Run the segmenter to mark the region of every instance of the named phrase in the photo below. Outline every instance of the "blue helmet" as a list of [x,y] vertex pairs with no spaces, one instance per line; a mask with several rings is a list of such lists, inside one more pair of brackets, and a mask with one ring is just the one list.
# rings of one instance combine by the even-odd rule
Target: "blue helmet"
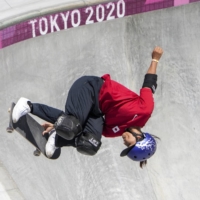
[[122,156],[122,157],[127,155],[129,158],[135,161],[143,161],[149,159],[155,152],[157,147],[156,142],[153,136],[152,136],[148,133],[143,133],[144,139],[140,141],[136,142],[136,144],[125,149],[121,152],[120,156]]

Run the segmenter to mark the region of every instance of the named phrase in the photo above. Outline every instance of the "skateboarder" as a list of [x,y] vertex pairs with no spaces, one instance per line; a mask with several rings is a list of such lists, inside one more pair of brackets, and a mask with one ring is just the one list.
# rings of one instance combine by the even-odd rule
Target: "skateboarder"
[[156,142],[153,135],[147,133],[143,133],[141,129],[146,123],[152,114],[154,106],[153,93],[155,92],[157,85],[157,78],[156,71],[158,63],[162,55],[163,51],[161,47],[155,47],[153,50],[151,63],[144,78],[144,81],[139,95],[130,90],[119,83],[111,79],[109,73],[101,77],[91,76],[84,76],[76,80],[69,91],[65,107],[65,112],[48,106],[43,104],[33,103],[28,99],[21,97],[14,108],[12,117],[14,123],[18,121],[20,117],[28,113],[31,113],[48,122],[43,124],[45,130],[43,134],[51,133],[46,146],[46,153],[49,158],[52,156],[57,147],[72,146],[76,148],[78,152],[88,155],[95,155],[101,146],[101,139],[102,135],[106,137],[113,137],[122,136],[124,143],[127,147],[120,155],[123,156],[127,156],[133,160],[140,161],[141,168],[146,162],[146,160],[152,156],[156,150]]

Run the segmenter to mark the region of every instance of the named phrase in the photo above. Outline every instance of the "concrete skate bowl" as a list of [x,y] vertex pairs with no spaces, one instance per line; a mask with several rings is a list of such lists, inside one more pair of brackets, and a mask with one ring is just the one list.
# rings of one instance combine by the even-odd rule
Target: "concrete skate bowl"
[[[111,3],[99,3],[95,5],[75,8],[32,18],[25,19],[15,24],[2,25],[0,35],[1,46],[0,55],[1,70],[0,77],[1,92],[0,99],[1,122],[0,160],[23,195],[24,199],[31,200],[67,200],[125,200],[134,199],[141,200],[145,199],[154,200],[188,199],[197,200],[200,195],[198,174],[200,174],[200,159],[198,155],[199,150],[200,134],[199,114],[200,84],[200,60],[199,56],[200,48],[199,34],[200,30],[200,2],[181,1],[186,5],[179,5],[177,1],[154,1],[141,1],[139,6],[135,1],[115,1]],[[60,109],[64,109],[67,93],[74,80],[83,75],[95,75],[100,76],[106,73],[110,74],[112,78],[138,93],[142,85],[144,76],[151,61],[151,52],[155,45],[162,46],[164,53],[158,68],[158,87],[154,96],[155,100],[155,108],[151,118],[143,130],[148,131],[160,137],[156,154],[149,160],[147,166],[141,170],[138,163],[126,158],[121,158],[119,155],[124,146],[121,138],[110,139],[102,138],[102,147],[94,157],[88,157],[80,154],[74,149],[70,147],[62,148],[62,153],[59,159],[55,161],[49,160],[42,156],[38,157],[33,156],[34,148],[15,132],[11,134],[7,134],[8,115],[7,111],[12,101],[17,101],[19,97],[23,96],[28,98],[33,102],[43,103]],[[42,123],[41,119],[36,119]]]

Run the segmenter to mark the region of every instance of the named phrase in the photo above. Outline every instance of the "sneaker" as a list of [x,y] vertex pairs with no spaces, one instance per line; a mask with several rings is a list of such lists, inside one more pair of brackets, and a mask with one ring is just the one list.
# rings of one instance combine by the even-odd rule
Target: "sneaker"
[[31,110],[29,104],[28,106],[28,101],[30,101],[30,100],[23,97],[21,97],[18,101],[13,110],[12,117],[13,122],[16,123],[19,119],[21,117],[24,115],[27,115],[25,114],[30,113]]
[[56,132],[54,128],[53,130],[49,132],[49,137],[45,147],[46,156],[49,158],[51,158],[53,155],[56,149],[60,148],[55,146]]

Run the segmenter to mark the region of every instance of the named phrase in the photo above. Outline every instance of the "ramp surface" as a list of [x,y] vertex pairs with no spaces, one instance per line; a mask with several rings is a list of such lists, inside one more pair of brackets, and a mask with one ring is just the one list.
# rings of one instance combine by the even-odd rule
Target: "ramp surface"
[[[115,200],[128,200],[132,199],[143,200],[184,200],[198,200],[200,195],[200,180],[198,176],[200,172],[200,159],[199,155],[200,147],[200,125],[199,121],[200,115],[200,94],[199,90],[200,86],[200,41],[199,37],[200,27],[200,5],[198,2],[182,6],[140,14],[109,21],[79,27],[57,32],[34,38],[9,46],[0,50],[1,71],[0,76],[0,138],[0,160],[26,200]],[[142,85],[144,76],[151,61],[151,51],[157,44],[164,49],[164,54],[159,64],[158,71],[158,86],[155,96],[155,110],[143,131],[148,131],[160,137],[156,154],[148,162],[148,166],[140,170],[138,162],[133,162],[127,158],[121,158],[119,155],[124,146],[121,138],[110,139],[102,138],[102,146],[97,155],[93,157],[88,157],[78,153],[72,148],[62,148],[62,153],[60,159],[53,161],[47,159],[43,156],[33,157],[34,148],[16,133],[11,134],[5,133],[8,122],[8,115],[7,110],[12,101],[17,101],[19,97],[23,96],[28,98],[33,102],[43,103],[63,110],[68,91],[74,80],[83,75],[95,75],[100,76],[106,73],[110,73],[112,78],[138,93]]]

